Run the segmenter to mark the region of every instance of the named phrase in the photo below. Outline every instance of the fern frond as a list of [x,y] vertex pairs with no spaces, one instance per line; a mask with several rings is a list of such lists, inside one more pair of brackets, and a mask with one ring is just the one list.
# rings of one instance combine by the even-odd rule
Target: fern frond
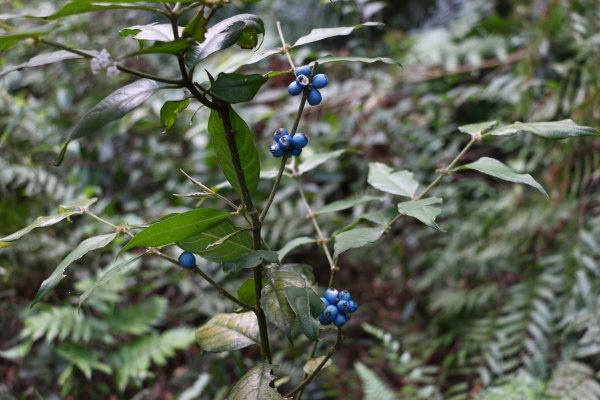
[[360,362],[355,363],[355,368],[361,380],[363,389],[363,400],[398,400],[398,398],[390,388],[370,369]]

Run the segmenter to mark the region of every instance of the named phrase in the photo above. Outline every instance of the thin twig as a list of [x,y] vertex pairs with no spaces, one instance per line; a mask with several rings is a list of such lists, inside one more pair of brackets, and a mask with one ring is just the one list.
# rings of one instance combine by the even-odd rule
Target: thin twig
[[276,24],[279,36],[282,43],[282,49],[285,54],[287,58],[289,63],[295,73],[296,68],[292,58],[288,50],[292,47],[290,45],[286,43],[281,27],[280,21],[277,21]]
[[261,223],[263,222],[274,199],[275,195],[277,191],[282,177],[285,170],[286,164],[289,157],[286,153],[283,157],[280,164],[279,169],[272,188],[267,201],[261,213],[260,218]]

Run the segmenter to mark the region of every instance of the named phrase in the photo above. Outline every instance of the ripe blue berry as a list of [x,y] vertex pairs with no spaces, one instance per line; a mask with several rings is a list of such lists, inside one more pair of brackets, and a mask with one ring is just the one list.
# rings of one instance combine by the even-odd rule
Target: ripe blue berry
[[338,313],[334,321],[333,320],[335,326],[340,327],[344,325],[347,321],[347,319],[342,313]]
[[349,301],[351,300],[351,296],[350,294],[347,290],[343,290],[339,292],[338,296],[340,300],[345,300]]
[[320,104],[322,100],[322,96],[320,92],[316,89],[315,88],[311,88],[308,95],[307,100],[310,105],[313,106]]
[[338,290],[334,288],[328,288],[325,292],[324,296],[327,301],[332,305],[338,304],[337,303],[338,299]]
[[305,66],[298,67],[295,72],[296,77],[297,76],[301,75],[310,76],[310,75],[312,71],[310,66],[305,65]]
[[321,314],[319,318],[320,322],[324,325],[328,325],[329,324],[335,320],[337,315],[338,315],[338,311],[336,307],[332,305],[328,305],[325,309]]
[[291,155],[295,156],[299,156],[302,152],[302,149],[297,147],[294,147],[291,151]]
[[293,148],[293,143],[294,145],[293,139],[289,134],[285,134],[280,137],[278,141],[279,145],[282,149],[287,150]]
[[308,76],[306,75],[298,75],[296,79],[296,84],[302,88],[303,88],[307,87],[310,83],[310,80]]
[[351,300],[349,302],[348,312],[351,313],[353,313],[357,311],[358,309],[358,305],[355,301]]
[[302,133],[295,133],[293,137],[294,145],[298,148],[303,148],[307,145],[308,141],[308,138]]
[[196,265],[196,261],[195,256],[191,252],[185,251],[179,256],[178,262],[179,260],[179,265],[183,268],[187,269],[191,269],[195,267]]
[[290,133],[285,129],[283,128],[279,128],[274,132],[273,137],[275,141],[278,141],[282,135],[286,135]]
[[337,308],[339,312],[344,313],[344,314],[348,312],[349,306],[349,302],[346,300],[339,300],[337,304]]
[[329,306],[331,304],[323,297],[320,298],[323,303],[325,306]]
[[278,158],[284,155],[284,150],[280,145],[278,142],[273,141],[270,145],[269,148],[273,156]]
[[322,74],[318,74],[314,76],[312,80],[312,84],[314,88],[319,89],[326,87],[328,84],[328,78],[326,75]]
[[294,81],[290,83],[288,87],[288,93],[292,96],[296,96],[302,92],[303,90],[303,88],[299,86],[296,82],[297,81]]

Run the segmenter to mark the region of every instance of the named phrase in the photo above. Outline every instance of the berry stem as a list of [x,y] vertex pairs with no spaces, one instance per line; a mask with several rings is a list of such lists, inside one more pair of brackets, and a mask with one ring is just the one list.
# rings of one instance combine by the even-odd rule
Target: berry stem
[[286,56],[294,72],[296,68],[292,58],[288,50],[292,47],[290,45],[286,43],[281,27],[280,21],[276,21],[276,24],[279,36],[282,43],[282,49]]
[[272,188],[268,199],[261,213],[260,218],[261,224],[264,220],[270,207],[271,206],[278,188],[285,169],[286,164],[289,157],[286,153],[282,159],[280,164],[279,169]]

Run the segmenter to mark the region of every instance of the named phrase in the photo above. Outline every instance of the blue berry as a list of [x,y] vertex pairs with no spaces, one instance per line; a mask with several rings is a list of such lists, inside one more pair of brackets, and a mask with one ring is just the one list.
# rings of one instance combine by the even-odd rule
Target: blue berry
[[306,146],[308,142],[308,138],[302,133],[295,133],[293,137],[294,146],[295,146],[300,149],[305,147]]
[[355,301],[351,300],[349,302],[348,312],[351,313],[353,313],[357,311],[358,309],[358,305]]
[[328,288],[325,292],[324,296],[327,301],[332,305],[333,305],[337,304],[338,300],[338,290],[334,288]]
[[291,155],[295,156],[299,156],[302,152],[302,149],[297,147],[294,147],[291,151]]
[[302,88],[304,88],[308,86],[310,84],[310,80],[308,76],[306,75],[298,75],[295,82],[296,82],[296,84]]
[[288,135],[289,133],[286,129],[282,128],[279,128],[274,132],[273,137],[275,141],[278,141],[282,135]]
[[294,145],[293,139],[289,134],[285,134],[280,137],[278,141],[279,145],[282,149],[287,150],[293,148],[293,143]]
[[329,306],[330,304],[326,298],[322,297],[320,298],[323,303],[325,306]]
[[338,311],[336,307],[332,305],[328,305],[325,309],[321,314],[319,318],[320,322],[324,325],[328,325],[329,324],[335,320],[337,315],[338,315]]
[[349,306],[349,302],[346,300],[342,300],[340,299],[337,304],[337,308],[339,312],[344,313],[344,314],[348,312]]
[[342,313],[338,313],[334,321],[333,320],[335,326],[340,327],[344,325],[347,321],[347,319]]
[[343,290],[339,292],[338,296],[340,300],[345,300],[349,301],[351,300],[351,296],[350,294],[347,290]]
[[310,66],[305,65],[305,66],[298,67],[295,72],[296,77],[297,76],[301,75],[310,76],[312,70]]
[[280,145],[278,142],[274,141],[270,144],[269,149],[273,156],[278,158],[284,155],[284,150]]
[[312,84],[314,88],[319,89],[326,87],[328,84],[328,78],[326,75],[322,74],[318,74],[314,76],[312,80]]
[[315,88],[311,88],[308,95],[307,100],[310,105],[313,106],[320,104],[322,100],[322,96],[320,92],[316,89]]
[[303,88],[299,86],[296,82],[297,81],[294,81],[290,83],[288,87],[288,93],[293,96],[297,96],[299,94],[303,91]]
[[178,262],[179,260],[179,265],[183,268],[187,269],[191,269],[195,267],[196,265],[196,261],[195,256],[191,252],[185,251],[179,256]]

